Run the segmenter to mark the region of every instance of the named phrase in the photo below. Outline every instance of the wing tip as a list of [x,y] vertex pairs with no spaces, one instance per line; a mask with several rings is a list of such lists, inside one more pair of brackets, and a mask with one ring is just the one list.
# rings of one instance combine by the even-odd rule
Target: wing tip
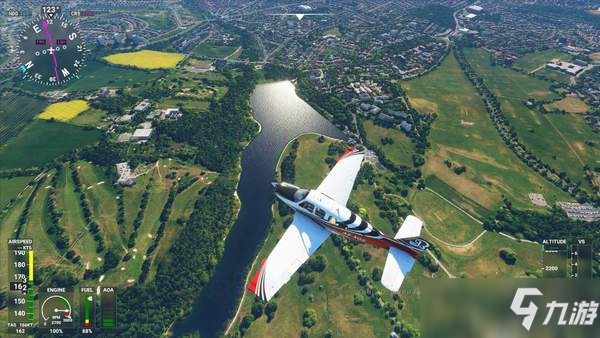
[[249,291],[250,291],[258,295],[257,291],[257,287],[259,283],[259,279],[262,273],[266,261],[266,257],[262,259],[260,268],[257,271],[251,280],[247,287]]
[[339,156],[338,162],[347,157],[353,154],[356,154],[361,153],[361,149],[360,151],[358,148],[350,146],[340,157]]

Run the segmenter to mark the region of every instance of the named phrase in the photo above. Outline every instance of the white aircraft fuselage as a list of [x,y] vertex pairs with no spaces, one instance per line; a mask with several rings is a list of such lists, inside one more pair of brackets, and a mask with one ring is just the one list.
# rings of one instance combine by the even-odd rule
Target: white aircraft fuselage
[[419,237],[396,239],[387,237],[384,234],[358,215],[326,195],[316,190],[302,189],[287,183],[274,183],[275,191],[275,195],[282,201],[297,212],[301,213],[329,231],[335,234],[344,236],[357,242],[366,243],[386,249],[394,247],[407,253],[414,258],[419,258],[429,246],[429,243]]

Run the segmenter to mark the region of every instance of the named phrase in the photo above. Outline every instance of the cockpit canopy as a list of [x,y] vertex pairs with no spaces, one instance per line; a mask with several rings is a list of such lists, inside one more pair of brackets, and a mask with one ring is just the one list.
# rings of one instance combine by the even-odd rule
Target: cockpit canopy
[[309,190],[300,188],[295,186],[288,183],[278,183],[274,184],[275,188],[275,192],[287,199],[295,202],[299,202],[306,198],[309,193]]

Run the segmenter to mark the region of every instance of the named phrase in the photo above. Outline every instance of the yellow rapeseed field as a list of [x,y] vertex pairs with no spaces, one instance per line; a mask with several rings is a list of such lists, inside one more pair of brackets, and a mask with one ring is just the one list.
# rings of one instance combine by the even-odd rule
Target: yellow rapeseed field
[[104,59],[110,63],[121,65],[125,65],[145,69],[174,68],[185,56],[185,54],[164,52],[148,50],[141,50],[141,51],[122,53],[115,54],[104,57]]
[[73,101],[60,102],[49,105],[44,111],[37,116],[40,119],[48,119],[46,120],[54,119],[60,121],[68,121],[75,117],[82,112],[89,108],[87,101],[81,100],[71,100]]

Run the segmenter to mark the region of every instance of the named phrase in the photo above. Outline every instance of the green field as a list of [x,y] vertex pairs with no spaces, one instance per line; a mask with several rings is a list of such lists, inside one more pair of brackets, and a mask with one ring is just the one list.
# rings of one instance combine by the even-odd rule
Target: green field
[[448,203],[432,192],[427,190],[423,190],[416,193],[412,199],[412,205],[417,216],[423,220],[427,228],[434,236],[452,244],[464,244],[474,239],[483,230],[481,225],[468,216],[462,211]]
[[[107,87],[122,88],[144,83],[159,76],[162,72],[111,66],[102,62],[92,60],[83,67],[79,75],[79,79],[75,79],[69,82],[62,90],[69,91],[93,91],[103,87]],[[49,87],[40,85],[32,81],[22,83],[21,88],[35,92],[41,92],[51,90]]]
[[33,177],[29,176],[23,176],[25,177],[4,178],[0,178],[0,210],[2,210],[12,199],[17,197],[18,194],[22,192],[27,185],[32,181]]
[[41,166],[70,151],[88,144],[94,143],[100,135],[100,132],[96,130],[87,130],[81,127],[59,122],[55,122],[36,120],[31,123],[17,136],[12,139],[0,148],[0,169],[23,168],[27,168],[35,166]]
[[519,58],[513,65],[514,68],[528,72],[530,72],[544,65],[553,59],[558,59],[562,61],[568,61],[572,58],[570,54],[558,50],[552,49],[548,49],[550,50],[538,51],[527,54]]
[[239,46],[221,46],[213,44],[208,42],[205,42],[198,45],[194,48],[192,52],[194,56],[198,57],[213,58],[224,58],[234,53]]
[[534,74],[539,75],[540,75],[545,77],[551,81],[556,81],[562,84],[569,84],[571,79],[569,75],[548,69],[541,69]]
[[[397,165],[404,165],[409,167],[413,166],[412,156],[415,150],[411,140],[403,133],[395,129],[381,127],[377,125],[369,119],[363,126],[367,135],[367,141],[371,144],[380,147],[388,158]],[[382,140],[385,136],[392,139],[394,143],[383,145]]]
[[482,76],[489,89],[498,97],[503,111],[516,131],[520,141],[540,159],[560,172],[566,172],[573,181],[582,183],[584,187],[589,187],[584,177],[583,170],[584,165],[597,166],[597,160],[600,156],[600,147],[587,145],[586,141],[597,140],[597,136],[581,116],[573,115],[541,114],[537,111],[528,108],[522,103],[528,99],[550,100],[557,99],[558,95],[550,91],[548,82],[537,80],[512,70],[490,64],[488,52],[481,49],[466,49],[465,54],[469,62],[477,73]]
[[148,28],[159,31],[165,31],[174,28],[175,23],[171,15],[170,11],[162,10],[157,10],[155,11],[149,10],[147,11],[143,11],[135,12],[134,15],[139,18],[143,20],[148,24]]
[[87,126],[94,127],[98,126],[101,122],[101,120],[105,117],[107,113],[105,111],[93,108],[90,108],[69,121],[69,123],[81,126]]
[[75,192],[69,162],[62,165],[62,173],[57,185],[57,207],[63,212],[63,222],[64,228],[72,244],[72,248],[81,258],[81,264],[88,269],[95,269],[103,264],[97,258],[102,255],[96,252],[96,243],[86,224],[80,204],[79,199],[79,194]]
[[116,252],[122,253],[124,249],[124,241],[121,235],[116,216],[117,212],[116,198],[112,187],[114,183],[109,181],[101,171],[102,169],[84,161],[77,161],[77,169],[81,182],[81,188],[89,204],[92,217],[99,227],[104,239],[105,246],[112,249]]
[[[477,242],[467,247],[451,248],[446,247],[431,239],[432,242],[440,247],[443,253],[443,257],[442,261],[453,274],[458,277],[461,276],[476,278],[520,278],[528,276],[528,273],[541,273],[542,259],[540,244],[521,242],[506,237],[497,233],[486,232]],[[517,261],[515,265],[508,265],[499,257],[498,252],[503,248],[511,248],[516,253]]]
[[2,103],[0,106],[0,146],[16,135],[38,114],[43,110],[47,103],[37,98],[11,92],[2,92],[0,95],[0,99]]
[[[463,195],[468,200],[477,201],[472,209],[480,215],[484,212],[479,207],[492,211],[501,204],[503,195],[509,197],[517,206],[525,208],[534,208],[527,195],[530,191],[542,193],[551,203],[559,199],[565,199],[569,197],[523,164],[503,142],[488,115],[478,94],[464,76],[454,56],[450,54],[438,69],[418,79],[401,83],[412,105],[418,112],[425,113],[436,112],[438,116],[433,123],[429,138],[432,146],[426,155],[426,163],[422,171],[425,177],[435,176],[454,191]],[[450,161],[452,167],[462,166],[466,167],[466,172],[458,176],[444,161]],[[456,204],[463,205],[463,201],[447,196]],[[528,78],[524,75],[511,71],[516,74]]]

